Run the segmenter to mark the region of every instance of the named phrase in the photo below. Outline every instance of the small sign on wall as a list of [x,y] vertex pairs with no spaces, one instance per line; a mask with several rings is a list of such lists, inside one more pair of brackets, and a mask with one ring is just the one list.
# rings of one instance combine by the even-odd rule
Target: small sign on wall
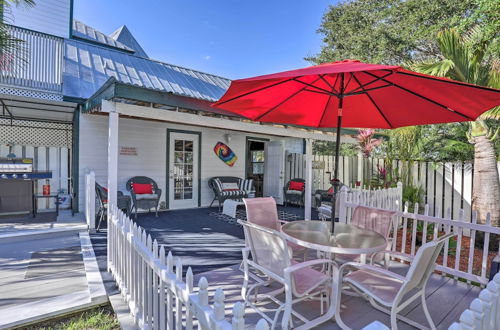
[[315,169],[324,169],[325,167],[325,162],[323,161],[312,161],[312,168]]
[[122,146],[120,148],[120,155],[129,156],[137,156],[137,151],[136,147],[132,147]]

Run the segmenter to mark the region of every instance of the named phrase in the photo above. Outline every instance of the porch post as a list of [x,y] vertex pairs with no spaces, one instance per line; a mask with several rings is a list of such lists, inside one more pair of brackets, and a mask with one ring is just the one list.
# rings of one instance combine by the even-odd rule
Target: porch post
[[312,139],[308,138],[306,141],[306,148],[305,181],[305,197],[304,208],[305,206],[304,216],[306,220],[311,220],[311,208],[313,179],[312,170]]
[[[107,184],[108,188],[108,207],[107,214],[108,228],[111,221],[111,208],[117,206],[117,182],[118,160],[118,143],[119,115],[116,109],[116,103],[109,101],[102,101],[102,108],[103,112],[108,112],[109,116],[108,123],[108,169],[107,173],[108,180]],[[108,272],[110,269],[111,264],[110,253],[110,231],[107,230],[107,258]]]
[[360,183],[360,187],[359,188],[363,189],[363,181],[364,161],[363,156],[361,152],[359,152],[357,156],[357,181],[361,182]]

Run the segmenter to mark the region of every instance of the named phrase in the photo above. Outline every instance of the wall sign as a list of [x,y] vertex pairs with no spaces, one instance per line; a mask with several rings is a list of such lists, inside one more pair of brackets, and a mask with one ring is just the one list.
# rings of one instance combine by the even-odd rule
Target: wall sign
[[137,156],[137,151],[136,147],[131,147],[121,146],[120,149],[120,155],[129,156]]
[[315,169],[324,169],[325,167],[325,162],[323,161],[312,161],[312,168]]

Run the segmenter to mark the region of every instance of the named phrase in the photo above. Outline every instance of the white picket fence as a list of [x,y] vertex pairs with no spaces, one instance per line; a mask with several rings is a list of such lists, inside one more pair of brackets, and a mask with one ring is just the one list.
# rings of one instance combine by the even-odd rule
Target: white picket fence
[[92,170],[91,172],[85,175],[85,190],[84,188],[85,196],[85,216],[88,227],[91,230],[96,228],[96,201],[95,178],[95,174]]
[[[419,214],[419,204],[414,205],[414,212],[409,212],[409,204],[404,205],[403,209],[387,207],[381,207],[385,202],[376,203],[377,199],[366,198],[362,193],[349,193],[341,190],[340,201],[339,222],[350,223],[354,209],[358,206],[365,206],[395,210],[397,215],[393,233],[393,243],[392,250],[397,253],[401,261],[410,261],[415,255],[420,244],[426,243],[428,234],[430,239],[437,239],[439,232],[449,233],[453,232],[457,234],[457,243],[454,256],[449,254],[453,249],[448,242],[445,243],[442,263],[436,266],[436,270],[440,271],[453,276],[484,285],[488,283],[487,271],[490,239],[497,239],[500,234],[500,228],[491,226],[490,214],[487,215],[485,224],[477,224],[477,213],[474,212],[470,223],[464,221],[464,211],[460,210],[457,217],[451,218],[451,209],[447,210],[445,217],[439,217],[440,211],[438,207],[434,216],[431,215],[429,205],[425,205],[423,214]],[[475,242],[479,233],[485,238],[481,252],[481,268],[479,274],[473,274],[473,265],[475,258]],[[470,239],[470,245],[467,254],[467,263],[464,267],[460,268],[463,238]],[[454,258],[454,267],[449,266],[449,258]],[[397,251],[397,241],[401,241],[401,248]],[[416,239],[420,237],[421,243]],[[500,250],[495,252],[500,255]],[[406,247],[409,241],[409,248]]]
[[[472,216],[472,204],[473,175],[472,164],[467,162],[443,162],[409,161],[393,160],[390,165],[387,160],[375,158],[351,157],[340,156],[339,161],[339,179],[348,186],[353,186],[357,181],[363,186],[369,187],[372,178],[376,176],[379,168],[393,168],[392,172],[397,174],[400,178],[404,177],[404,169],[408,169],[413,185],[422,187],[424,195],[422,202],[429,205],[431,211],[436,215],[438,208],[442,212],[450,208],[453,217],[459,213],[460,209],[464,209],[464,221],[471,222]],[[333,156],[313,155],[313,180],[312,185],[313,191],[329,189],[333,172],[334,160]],[[294,178],[300,178],[305,179],[305,154],[288,153],[286,157],[285,170],[285,182]],[[497,165],[500,174],[500,161]],[[440,216],[445,217],[444,212]]]
[[[170,251],[167,256],[164,247],[159,245],[155,240],[121,211],[115,207],[111,207],[110,211],[111,216],[108,222],[108,267],[115,279],[124,299],[127,303],[138,327],[142,329],[191,329],[195,326],[201,329],[230,329],[241,330],[245,328],[245,309],[243,303],[237,302],[233,308],[230,322],[226,318],[224,296],[222,289],[218,288],[215,293],[212,306],[209,302],[208,283],[205,277],[200,278],[197,289],[193,285],[193,273],[189,267],[183,280],[183,266],[180,258],[174,258]],[[269,329],[266,320],[260,320],[254,329],[262,330]]]
[[466,309],[461,315],[458,322],[453,323],[449,328],[449,330],[457,330],[470,329],[485,330],[500,329],[500,274],[496,274],[494,277],[480,293],[478,298],[474,299],[471,303],[469,309]]
[[396,187],[392,188],[382,189],[363,189],[357,188],[350,189],[347,193],[349,200],[356,201],[361,204],[367,206],[389,210],[398,211],[402,210],[402,199],[403,187],[401,182],[398,182]]

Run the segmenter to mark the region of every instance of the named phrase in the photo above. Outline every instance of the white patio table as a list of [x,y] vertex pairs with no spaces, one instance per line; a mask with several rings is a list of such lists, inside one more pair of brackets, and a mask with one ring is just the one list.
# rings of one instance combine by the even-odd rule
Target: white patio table
[[[366,255],[382,251],[386,249],[387,245],[386,239],[381,235],[373,231],[361,228],[353,225],[342,223],[335,223],[334,234],[331,233],[331,222],[324,221],[303,220],[288,222],[281,227],[282,232],[288,240],[296,244],[312,249],[330,254],[340,254],[361,255],[361,262],[366,262]],[[336,267],[332,272],[331,302],[328,310],[321,318],[321,322],[325,322],[334,318],[336,309],[340,303],[339,298],[341,289],[338,282],[338,270]],[[297,328],[297,330],[308,329],[307,323]]]
[[328,253],[335,254],[365,255],[383,251],[387,246],[387,241],[381,234],[349,224],[341,223],[335,223],[334,233],[331,235],[331,222],[324,221],[303,220],[299,221],[292,221],[287,223],[282,226],[282,231],[288,240],[299,245],[312,249]]

